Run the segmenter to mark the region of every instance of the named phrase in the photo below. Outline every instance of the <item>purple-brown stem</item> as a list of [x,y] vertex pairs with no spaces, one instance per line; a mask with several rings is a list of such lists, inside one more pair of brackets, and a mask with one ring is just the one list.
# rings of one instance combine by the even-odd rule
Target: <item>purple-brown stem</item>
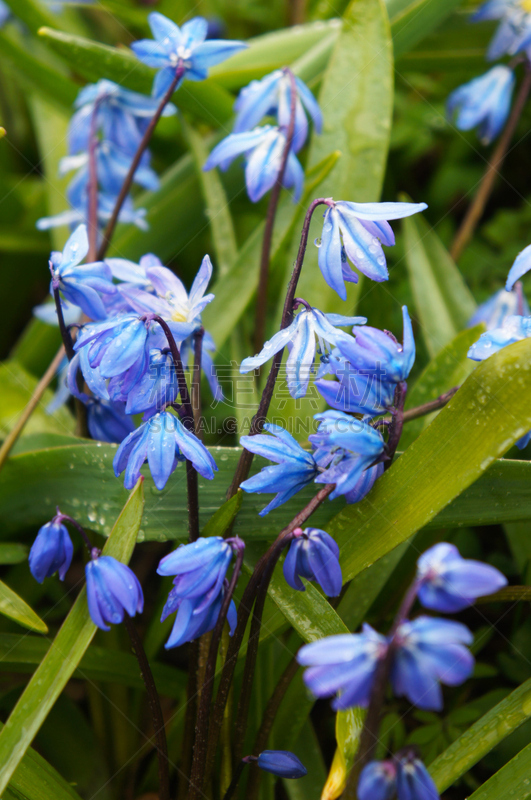
[[143,155],[148,146],[154,131],[163,112],[165,107],[170,100],[173,94],[185,72],[185,67],[183,63],[179,63],[177,66],[174,79],[164,95],[143,136],[131,163],[128,173],[123,183],[112,213],[108,223],[102,235],[102,240],[97,255],[97,260],[102,260],[106,252],[115,229],[122,206],[130,190],[134,177],[136,171]]
[[56,287],[53,269],[50,261],[50,267],[52,274],[52,285],[58,323],[59,329],[63,343],[65,352],[69,361],[73,359],[75,352],[70,332],[65,323],[58,285]]
[[60,511],[59,507],[56,508],[57,513],[54,521],[61,523],[64,521],[68,522],[76,528],[80,534],[90,554],[94,549],[93,545],[83,527],[74,519],[68,515],[64,514]]
[[390,467],[401,437],[404,421],[404,407],[407,390],[407,383],[403,381],[397,384],[395,389],[393,410],[391,410],[392,418],[388,429],[389,435],[386,448],[388,459],[385,463],[384,470]]
[[267,304],[270,258],[274,225],[283,182],[293,138],[295,127],[297,91],[295,77],[290,69],[285,68],[284,72],[290,79],[290,116],[286,135],[286,139],[280,167],[275,183],[272,188],[265,222],[256,303],[254,343],[256,353],[260,351],[264,342],[267,311]]
[[202,413],[201,392],[201,374],[202,348],[204,333],[204,329],[202,326],[193,334],[194,350],[194,354],[193,373],[191,385],[191,399],[194,416],[194,421],[196,434],[202,441],[201,422]]
[[204,773],[204,768],[207,750],[209,727],[209,722],[217,657],[223,629],[229,608],[240,573],[243,562],[244,550],[244,545],[242,541],[237,548],[235,564],[230,583],[224,595],[219,616],[212,634],[209,651],[200,698],[197,716],[193,758],[189,790],[189,800],[199,800],[203,797]]
[[[293,319],[293,306],[296,290],[302,267],[307,244],[310,225],[313,213],[318,206],[324,204],[331,204],[331,199],[319,198],[312,202],[306,214],[303,225],[298,253],[287,291],[280,328],[284,329],[290,325]],[[258,409],[251,423],[249,435],[254,435],[261,432],[265,423],[282,360],[283,349],[274,356],[272,365],[262,395]],[[235,495],[241,483],[247,478],[254,456],[250,451],[243,449],[239,459],[235,474],[227,494],[228,499]]]

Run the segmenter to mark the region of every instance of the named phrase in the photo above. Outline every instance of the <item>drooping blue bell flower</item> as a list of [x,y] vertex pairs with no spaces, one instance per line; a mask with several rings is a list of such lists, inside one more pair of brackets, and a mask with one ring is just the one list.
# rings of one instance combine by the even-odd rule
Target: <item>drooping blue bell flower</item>
[[352,489],[344,493],[344,497],[348,505],[349,504],[353,504],[361,501],[369,492],[378,478],[384,473],[384,464],[381,462],[365,469],[358,481]]
[[115,455],[113,462],[114,471],[117,477],[125,470],[124,486],[128,489],[133,488],[140,475],[141,466],[147,460],[155,485],[159,490],[163,489],[179,461],[189,460],[193,466],[204,478],[213,479],[217,467],[214,460],[205,446],[177,417],[165,410],[156,414],[134,431],[122,442]]
[[513,71],[505,65],[497,65],[483,75],[459,87],[449,96],[447,104],[447,111],[449,118],[453,118],[454,112],[458,112],[454,123],[461,130],[469,130],[478,126],[478,137],[483,144],[487,145],[499,134],[505,123],[509,114],[515,79]]
[[289,392],[292,397],[297,398],[305,396],[314,364],[316,352],[316,336],[319,343],[319,351],[321,358],[328,358],[325,341],[335,347],[341,339],[352,338],[334,325],[363,325],[367,320],[363,317],[350,317],[334,314],[325,314],[317,309],[308,307],[297,314],[290,325],[276,333],[270,340],[266,341],[260,353],[252,357],[245,358],[241,363],[240,372],[244,374],[257,369],[287,345],[290,350],[286,365],[286,374]]
[[501,289],[480,305],[468,323],[468,327],[472,327],[481,323],[486,325],[487,330],[491,330],[502,326],[509,316],[518,315],[521,311],[525,317],[531,314],[531,310],[523,293],[514,288],[511,290]]
[[397,757],[397,794],[398,800],[439,800],[439,794],[432,778],[423,763],[412,749],[404,754]]
[[[291,80],[289,74],[286,70],[278,69],[266,76],[260,80],[254,80],[246,87],[242,89],[234,105],[234,109],[237,113],[233,130],[235,134],[253,129],[258,125],[264,116],[270,116],[276,114],[279,126],[287,129],[290,120],[291,98]],[[306,140],[308,133],[308,121],[305,111],[313,121],[316,131],[320,134],[322,127],[322,114],[318,104],[310,90],[299,77],[295,75],[294,79],[297,93],[295,112],[295,125],[293,139],[293,152],[298,152]]]
[[394,336],[388,332],[368,326],[354,330],[355,338],[350,337],[339,340],[337,346],[342,355],[348,360],[352,367],[374,377],[381,383],[396,383],[406,380],[414,363],[416,351],[411,321],[408,311],[407,306],[402,306],[403,322],[403,344],[398,343]]
[[[245,178],[248,195],[252,202],[258,202],[274,185],[279,174],[286,145],[286,131],[282,128],[267,125],[239,133],[232,133],[220,142],[211,152],[203,168],[206,172],[218,165],[224,171],[238,155],[246,156]],[[285,189],[292,189],[294,203],[300,199],[304,180],[304,171],[292,148],[290,148],[282,183]]]
[[[202,605],[202,611],[196,611],[202,602],[201,598],[188,599],[181,596],[176,588],[171,590],[161,616],[161,622],[165,620],[171,613],[178,612],[169,638],[165,645],[166,649],[174,648],[198,638],[214,628],[219,617],[226,586],[221,590],[213,602],[209,605]],[[231,600],[227,614],[227,621],[229,625],[229,635],[233,635],[237,622],[237,612],[235,602]]]
[[[76,111],[70,121],[68,130],[69,152],[73,154],[89,150],[89,141],[94,112],[96,114],[95,129],[102,132],[102,138],[114,143],[125,153],[132,155],[136,152],[146,126],[158,108],[159,103],[157,99],[129,90],[118,84],[102,78],[96,84],[89,84],[81,89],[74,104]],[[168,103],[162,112],[162,116],[170,116],[176,113],[174,104]]]
[[340,594],[342,586],[342,574],[339,562],[339,547],[333,538],[325,531],[315,528],[308,528],[304,530],[296,528],[283,567],[284,576],[288,584],[296,590],[304,591],[305,587],[301,580],[301,577],[319,584],[327,596],[334,597]]
[[[113,143],[107,140],[98,140],[95,147],[95,158],[98,186],[101,192],[114,196],[118,195],[131,166],[132,156],[124,152]],[[76,171],[69,186],[69,200],[88,192],[90,177],[89,156],[87,151],[79,154],[62,158],[59,164],[59,175],[64,176],[76,169]],[[158,176],[144,159],[135,171],[133,178],[133,182],[150,191],[155,191],[159,188],[160,182]]]
[[250,436],[242,436],[239,441],[246,450],[275,462],[277,465],[265,467],[258,473],[240,484],[240,488],[249,493],[276,492],[276,497],[263,509],[259,512],[260,516],[264,516],[270,511],[286,502],[299,491],[312,482],[318,473],[318,465],[311,453],[303,449],[290,433],[280,426],[266,422],[264,429],[271,435],[261,434]]
[[531,316],[524,317],[515,315],[507,318],[501,327],[490,330],[482,333],[479,339],[468,350],[468,358],[477,361],[483,361],[507,346],[531,336]]
[[341,411],[353,413],[360,413],[366,416],[371,417],[382,414],[393,405],[396,384],[387,380],[385,370],[378,364],[375,370],[361,370],[351,365],[348,359],[341,355],[341,351],[336,347],[326,367],[327,374],[334,374],[338,381],[319,379],[315,381],[315,385],[326,402],[331,408]]
[[391,672],[391,683],[395,696],[406,696],[411,703],[424,710],[440,711],[443,705],[441,683],[451,686],[457,686],[464,682],[472,673],[474,665],[474,658],[466,646],[472,643],[474,637],[466,626],[450,620],[421,616],[411,621],[404,621],[398,627],[395,639],[395,650]]
[[518,0],[486,0],[471,18],[472,22],[487,20],[501,20],[488,49],[486,56],[489,61],[496,60],[507,54],[513,55],[526,46],[531,32],[531,15],[525,8],[523,3]]
[[297,756],[290,751],[274,750],[264,750],[257,758],[257,765],[260,769],[286,779],[296,779],[301,778],[307,775],[307,770]]
[[509,272],[506,283],[506,290],[508,291],[512,290],[516,282],[531,269],[531,245],[528,246],[518,254]]
[[174,583],[173,595],[192,600],[199,600],[193,613],[197,614],[216,600],[222,589],[228,568],[232,559],[233,545],[240,548],[244,544],[238,539],[224,539],[220,537],[200,537],[196,541],[186,545],[181,545],[175,550],[160,560],[157,570],[158,574],[164,576],[175,576]]
[[452,613],[462,610],[475,602],[476,598],[491,594],[506,586],[507,580],[501,572],[492,566],[475,560],[462,558],[457,548],[451,544],[443,542],[435,545],[421,555],[417,562],[418,600],[427,608],[446,613]]
[[159,409],[175,402],[179,394],[179,387],[175,367],[172,356],[168,349],[152,348],[149,353],[149,366],[140,379],[130,390],[127,394],[126,409],[127,414],[145,413],[148,418]]
[[356,283],[359,276],[348,267],[346,258],[362,273],[374,281],[380,282],[388,279],[388,271],[382,245],[390,246],[395,244],[394,234],[388,221],[407,217],[422,211],[428,206],[424,203],[360,203],[339,201],[335,202],[330,199],[327,203],[328,207],[324,215],[323,229],[319,245],[318,263],[326,283],[337,292],[341,299],[347,300],[345,280]]
[[332,704],[333,709],[337,711],[356,706],[368,706],[376,669],[379,663],[387,654],[388,644],[386,638],[378,633],[367,624],[363,624],[362,633],[330,636],[302,647],[297,654],[298,663],[307,668],[304,673],[304,682],[315,697],[322,698],[336,696]]
[[87,410],[87,426],[91,438],[97,441],[120,444],[135,428],[133,420],[126,414],[124,403],[117,403],[96,398],[89,398],[85,403]]
[[392,800],[396,792],[396,781],[397,769],[395,763],[389,759],[384,761],[372,761],[365,765],[360,774],[357,790],[358,800]]
[[125,613],[132,617],[142,612],[144,599],[141,586],[135,574],[129,567],[110,556],[96,555],[93,550],[93,555],[85,568],[88,608],[91,618],[94,624],[104,631],[110,630],[109,623],[117,624],[123,621]]
[[159,12],[152,12],[147,18],[155,40],[141,40],[132,43],[131,48],[140,61],[158,70],[153,84],[152,93],[153,97],[160,98],[164,96],[175,77],[178,67],[184,68],[184,73],[178,85],[186,78],[193,81],[200,81],[207,78],[209,68],[224,61],[248,45],[238,41],[207,39],[208,21],[201,17],[196,17],[186,22],[180,27]]
[[40,528],[29,554],[29,567],[32,575],[40,584],[47,578],[58,572],[60,580],[63,580],[71,563],[73,555],[73,545],[67,529],[59,517],[54,519]]
[[112,294],[116,291],[109,268],[102,262],[80,265],[88,252],[89,247],[86,225],[80,225],[70,237],[66,243],[62,253],[52,252],[50,260],[53,270],[52,280],[50,290],[53,295],[53,288],[57,287],[69,302],[80,307],[86,315],[93,319],[103,319],[107,315],[99,293]]

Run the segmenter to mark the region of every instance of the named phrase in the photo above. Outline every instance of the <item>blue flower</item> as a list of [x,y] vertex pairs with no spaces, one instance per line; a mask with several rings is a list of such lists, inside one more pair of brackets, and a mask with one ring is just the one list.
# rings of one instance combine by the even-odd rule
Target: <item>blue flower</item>
[[349,335],[338,329],[333,325],[360,325],[366,323],[366,317],[349,317],[333,314],[325,314],[317,309],[308,307],[299,313],[288,327],[281,330],[265,343],[261,352],[257,355],[245,358],[241,363],[240,370],[242,375],[258,368],[286,346],[291,349],[286,364],[286,374],[290,395],[296,399],[305,396],[315,359],[317,336],[319,343],[319,351],[322,359],[328,358],[324,341],[334,346]]
[[155,40],[142,40],[132,43],[131,47],[138,59],[149,66],[159,70],[156,74],[151,94],[156,98],[160,98],[168,91],[179,67],[185,67],[184,77],[197,82],[207,78],[209,68],[224,61],[237,52],[248,47],[244,42],[225,40],[205,40],[208,32],[208,21],[201,17],[196,17],[183,24],[181,28],[162,14],[154,12],[148,15],[148,20]]
[[[213,354],[216,350],[216,345],[211,335],[205,330],[202,337],[201,354],[201,369],[209,384],[214,400],[220,403],[223,399],[223,391],[218,379],[216,368],[214,364]],[[184,366],[193,369],[195,346],[194,338],[191,334],[181,343],[180,348],[181,358]]]
[[474,603],[476,598],[494,593],[507,584],[506,578],[500,571],[489,565],[474,560],[462,558],[454,545],[442,542],[434,546],[421,555],[417,562],[418,599],[426,608],[447,613],[457,612]]
[[289,751],[275,750],[264,750],[258,757],[257,764],[260,769],[286,779],[295,779],[303,777],[307,774],[307,770],[297,756]]
[[[201,603],[201,598],[192,599],[184,598],[179,594],[177,589],[171,590],[161,616],[161,622],[174,612],[178,612],[169,638],[165,645],[166,649],[177,647],[193,640],[212,630],[215,626],[218,619],[226,587],[223,587],[213,603],[202,607],[202,611],[196,611]],[[237,619],[237,613],[235,603],[231,600],[227,615],[227,621],[229,625],[231,637],[236,627]]]
[[247,450],[275,462],[278,465],[265,467],[259,473],[244,481],[239,485],[243,490],[250,493],[275,492],[276,496],[266,507],[259,512],[260,516],[264,516],[270,511],[286,502],[299,491],[313,481],[318,472],[318,465],[311,453],[303,449],[288,431],[277,425],[266,423],[263,428],[273,436],[261,434],[250,436],[242,436],[239,441]]
[[524,316],[531,314],[531,311],[526,299],[522,293],[514,289],[509,291],[505,289],[501,289],[478,307],[468,324],[469,328],[481,323],[486,325],[488,331],[502,326],[509,316],[518,315],[519,311],[523,311]]
[[346,492],[344,495],[347,504],[353,504],[362,500],[369,492],[378,478],[384,473],[384,464],[381,462],[371,467],[368,467],[362,474],[358,481],[353,488]]
[[[47,230],[55,227],[70,226],[83,222],[88,217],[88,196],[85,190],[82,197],[68,197],[73,208],[59,213],[50,217],[44,217],[37,220],[36,227],[40,230]],[[118,217],[118,221],[125,224],[133,224],[141,230],[147,230],[149,226],[145,220],[146,209],[141,208],[135,209],[129,195],[125,200]],[[98,223],[101,228],[110,220],[117,198],[98,192],[97,204],[98,212]]]
[[513,55],[527,46],[531,31],[531,15],[524,8],[522,3],[514,0],[487,0],[471,18],[474,22],[478,21],[499,19],[501,22],[488,48],[487,55],[487,60],[496,60],[507,54]]
[[112,294],[116,291],[109,268],[102,261],[83,265],[79,265],[88,252],[88,241],[86,225],[80,225],[70,237],[67,242],[62,253],[52,252],[50,262],[53,269],[51,288],[52,294],[54,286],[58,288],[69,302],[80,307],[88,317],[95,319],[105,318],[106,312],[99,293]]
[[302,666],[309,667],[304,674],[304,681],[314,696],[321,698],[337,695],[331,706],[336,710],[343,710],[358,705],[364,707],[368,705],[376,668],[381,660],[386,656],[388,645],[386,638],[375,631],[365,623],[361,634],[344,634],[327,637],[302,647],[297,654],[297,660]]
[[[286,145],[286,131],[281,128],[266,125],[247,132],[232,133],[220,142],[210,154],[203,168],[205,172],[219,165],[224,171],[238,155],[246,154],[245,176],[247,192],[252,202],[257,202],[273,187],[279,174]],[[304,178],[304,171],[291,147],[288,157],[282,184],[286,189],[293,189],[293,202],[300,200]]]
[[85,569],[88,607],[91,618],[94,624],[104,631],[110,630],[108,623],[118,624],[123,621],[125,612],[131,617],[143,611],[143,594],[141,586],[136,576],[129,567],[110,556],[98,556],[93,558],[86,565]]
[[510,68],[504,65],[497,65],[483,75],[456,89],[450,96],[447,103],[447,111],[450,118],[457,109],[456,126],[461,130],[469,130],[479,125],[478,136],[483,144],[489,144],[501,131],[509,114],[512,94],[515,81],[514,74]]
[[[102,132],[103,139],[113,142],[125,152],[133,155],[137,148],[147,125],[159,106],[157,99],[129,90],[107,79],[103,79],[94,84],[89,84],[80,90],[74,105],[78,109],[71,119],[68,131],[70,154],[88,150],[91,127],[94,113],[96,114],[95,126],[97,130]],[[170,116],[176,113],[176,107],[168,102],[163,111],[163,116]]]
[[351,270],[347,263],[346,258],[361,272],[368,277],[378,282],[385,281],[389,277],[382,245],[392,246],[395,242],[394,235],[388,221],[413,215],[427,208],[426,203],[373,203],[335,202],[331,199],[327,202],[328,208],[324,215],[323,231],[319,245],[318,263],[326,283],[337,292],[341,299],[347,300],[345,280],[356,283],[358,279],[357,274]]
[[122,442],[115,455],[113,462],[114,471],[117,477],[125,470],[124,486],[128,489],[133,488],[140,475],[141,466],[147,459],[155,485],[159,490],[163,489],[179,461],[187,459],[202,476],[212,480],[217,467],[214,460],[206,448],[194,434],[186,428],[178,418],[165,410],[156,414],[134,431]]
[[366,470],[384,453],[385,445],[383,438],[379,431],[366,422],[339,411],[328,410],[313,417],[319,421],[318,432],[309,436],[310,441],[318,448],[316,458],[328,452],[333,460],[326,470],[320,473],[315,483],[335,483],[336,487],[330,495],[331,499],[343,494],[348,494],[360,488],[358,483]]
[[57,570],[60,580],[63,580],[71,563],[73,555],[73,545],[66,527],[60,520],[55,519],[40,528],[29,554],[29,567],[32,575],[41,584],[46,577],[51,577]]
[[512,290],[517,280],[518,280],[531,269],[531,245],[529,245],[518,254],[509,272],[506,283],[506,290],[508,291]]
[[357,789],[358,800],[391,800],[394,796],[396,792],[396,778],[397,770],[395,764],[391,761],[371,761],[365,766],[361,772]]
[[397,792],[398,800],[439,800],[439,794],[434,782],[423,763],[417,756],[414,751],[410,751],[398,757],[397,782]]
[[402,306],[403,322],[403,342],[401,346],[391,333],[367,326],[355,330],[355,338],[347,337],[338,340],[337,345],[341,353],[348,361],[352,367],[372,376],[381,383],[397,383],[407,379],[415,360],[415,344],[411,322],[408,311],[407,306]]
[[465,625],[452,621],[421,616],[412,621],[405,621],[399,625],[394,641],[395,650],[391,674],[391,682],[395,696],[405,696],[416,706],[425,710],[440,710],[443,705],[440,683],[452,686],[461,685],[473,672],[474,658],[465,646],[473,641],[472,634]]
[[130,390],[127,394],[126,410],[127,414],[145,413],[148,418],[159,409],[171,404],[178,398],[179,390],[176,372],[172,356],[168,349],[152,348],[149,353],[149,366],[140,379]]
[[[96,173],[100,191],[108,195],[117,196],[128,173],[131,165],[132,157],[110,141],[101,140],[96,143],[95,151]],[[77,170],[69,186],[68,193],[71,204],[75,205],[77,197],[85,195],[88,191],[88,186],[90,178],[88,151],[83,153],[62,158],[59,165],[59,175],[63,176],[74,170]],[[149,167],[148,158],[143,160],[135,171],[133,181],[148,190],[155,191],[159,188],[159,179],[156,173]]]
[[195,542],[185,545],[181,545],[174,551],[161,560],[157,569],[158,575],[169,576],[175,576],[173,594],[186,599],[200,601],[195,607],[194,613],[197,614],[216,600],[222,589],[228,568],[232,558],[234,541],[241,547],[241,540],[225,539],[221,537],[200,537]]
[[468,358],[477,361],[482,361],[509,345],[531,336],[531,316],[524,317],[516,315],[507,317],[502,326],[485,332],[480,337],[468,350]]
[[326,595],[332,597],[340,595],[342,584],[342,575],[339,563],[339,547],[333,538],[325,531],[315,528],[308,528],[304,530],[297,528],[294,532],[294,536],[283,566],[284,577],[289,585],[296,590],[304,591],[305,587],[301,580],[301,576],[310,581],[315,580],[321,587]]
[[328,405],[334,409],[346,412],[363,414],[370,417],[382,414],[393,405],[396,384],[381,378],[386,378],[379,366],[375,372],[369,370],[362,372],[351,365],[347,358],[341,356],[339,348],[335,349],[327,366],[327,372],[335,375],[339,381],[333,381],[320,379],[315,381],[315,385]]
[[[237,114],[233,129],[235,133],[247,131],[257,126],[264,116],[269,116],[276,113],[279,125],[287,129],[290,119],[291,95],[291,82],[289,74],[286,70],[279,69],[259,80],[254,80],[246,87],[242,89],[235,103],[234,108]],[[318,104],[311,92],[300,78],[294,77],[297,92],[295,116],[295,126],[292,145],[294,152],[298,152],[306,140],[308,132],[308,123],[305,111],[309,114],[313,121],[316,131],[320,134],[322,127],[322,114]]]
[[87,426],[91,438],[98,441],[120,444],[135,428],[134,421],[125,413],[124,403],[116,403],[96,398],[88,398],[85,402],[87,409]]

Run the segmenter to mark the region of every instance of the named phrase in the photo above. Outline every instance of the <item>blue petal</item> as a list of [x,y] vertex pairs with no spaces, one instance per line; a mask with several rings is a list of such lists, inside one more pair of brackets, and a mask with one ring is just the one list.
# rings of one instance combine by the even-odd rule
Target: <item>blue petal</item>
[[159,44],[169,53],[174,52],[183,42],[183,38],[180,27],[167,17],[158,12],[153,12],[148,15],[148,21],[153,35]]
[[258,757],[257,765],[261,769],[285,779],[294,779],[303,777],[307,774],[307,770],[299,759],[292,753],[288,751],[278,751],[264,750]]
[[339,214],[335,208],[328,208],[324,216],[324,220],[321,238],[321,242],[318,253],[318,264],[322,274],[326,282],[331,288],[335,290],[342,300],[346,300],[347,295],[342,273],[342,248],[340,236],[339,221]]
[[398,219],[410,216],[423,211],[427,208],[427,203],[389,202],[367,203],[360,203],[340,201],[336,203],[336,207],[342,214],[346,212],[349,217],[354,216],[360,219],[378,221],[385,221]]
[[192,60],[194,70],[198,70],[203,71],[226,60],[238,52],[248,48],[247,44],[239,41],[223,40],[207,40],[201,44],[194,50]]
[[134,53],[140,61],[151,67],[158,69],[166,67],[169,63],[169,58],[166,49],[157,42],[152,40],[141,40],[132,43],[130,46]]
[[203,168],[205,172],[222,163],[225,169],[236,156],[248,152],[254,148],[268,136],[271,126],[265,126],[248,132],[231,134],[221,141],[211,152]]
[[149,436],[147,446],[147,455],[150,471],[157,489],[162,490],[165,486],[174,468],[175,454],[175,438],[173,420],[171,414],[158,414],[149,421]]
[[518,280],[531,269],[531,244],[518,254],[508,274],[506,285],[506,291],[511,291],[517,280]]

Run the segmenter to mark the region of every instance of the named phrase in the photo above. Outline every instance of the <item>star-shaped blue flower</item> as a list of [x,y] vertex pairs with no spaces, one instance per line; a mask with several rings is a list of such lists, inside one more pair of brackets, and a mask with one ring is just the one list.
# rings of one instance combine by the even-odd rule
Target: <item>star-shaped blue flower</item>
[[455,124],[461,130],[469,130],[478,126],[478,137],[483,144],[487,145],[500,133],[508,117],[515,80],[513,71],[505,65],[497,65],[483,75],[457,88],[449,97],[447,103],[447,111],[449,118],[453,118],[454,112],[457,112]]

